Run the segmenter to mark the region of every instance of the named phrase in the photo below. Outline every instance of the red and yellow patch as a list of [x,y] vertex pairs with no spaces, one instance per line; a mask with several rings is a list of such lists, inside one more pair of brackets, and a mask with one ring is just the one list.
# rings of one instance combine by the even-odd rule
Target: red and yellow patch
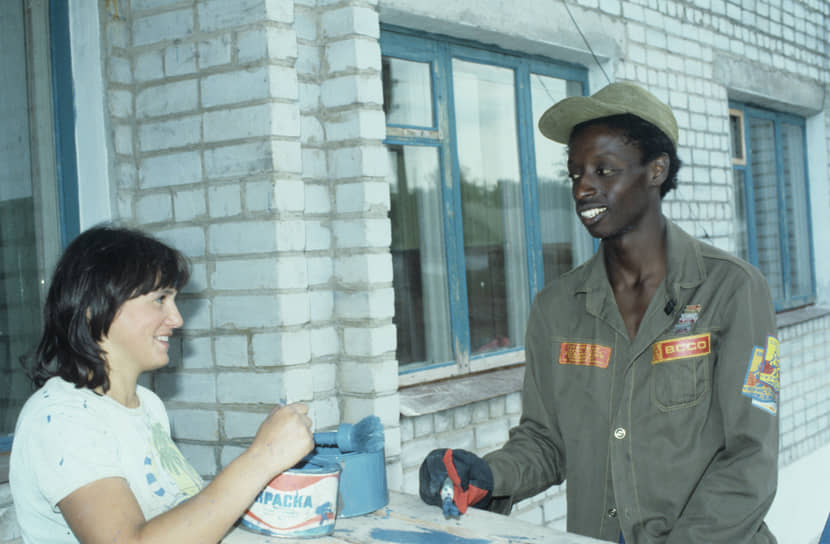
[[588,366],[603,368],[607,368],[611,356],[612,348],[596,344],[578,343],[568,343],[560,344],[559,364],[566,364]]
[[696,335],[670,339],[657,342],[652,346],[653,355],[652,358],[652,364],[657,364],[673,360],[695,357],[706,355],[711,352],[711,342],[710,333]]
[[767,411],[772,414],[776,414],[780,387],[779,342],[777,338],[769,335],[765,347],[757,346],[753,347],[747,372],[741,392],[752,399],[752,404]]

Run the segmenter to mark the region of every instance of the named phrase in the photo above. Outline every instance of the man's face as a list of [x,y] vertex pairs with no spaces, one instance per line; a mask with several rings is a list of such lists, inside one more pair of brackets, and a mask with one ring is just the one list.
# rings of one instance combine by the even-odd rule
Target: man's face
[[621,131],[602,124],[594,124],[579,129],[572,134],[569,146],[568,170],[572,183],[572,193],[579,218],[592,236],[598,238],[613,238],[635,229],[649,212],[659,211],[659,185],[654,178],[656,159],[645,165],[641,164],[642,152],[636,144],[626,142]]

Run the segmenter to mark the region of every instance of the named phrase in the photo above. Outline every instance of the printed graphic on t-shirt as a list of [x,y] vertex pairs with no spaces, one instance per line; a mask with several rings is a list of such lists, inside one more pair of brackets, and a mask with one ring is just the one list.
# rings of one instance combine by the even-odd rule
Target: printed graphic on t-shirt
[[165,497],[165,507],[169,509],[199,492],[202,484],[201,478],[195,470],[186,460],[160,423],[156,422],[151,425],[153,447],[149,449],[144,458],[145,479],[152,493],[159,497]]
[[751,355],[744,384],[741,392],[752,399],[752,404],[773,414],[777,414],[777,404],[780,386],[779,347],[779,340],[771,335],[767,337],[766,347],[754,346]]

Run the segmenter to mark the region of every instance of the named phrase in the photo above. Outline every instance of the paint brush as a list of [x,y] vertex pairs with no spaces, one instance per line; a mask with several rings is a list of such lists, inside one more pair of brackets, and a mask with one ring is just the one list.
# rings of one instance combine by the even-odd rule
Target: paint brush
[[336,446],[343,452],[359,451],[364,452],[373,452],[382,451],[384,444],[384,433],[382,424],[377,416],[372,415],[364,418],[356,424],[341,423],[336,431],[320,432],[314,432],[314,442],[319,446]]

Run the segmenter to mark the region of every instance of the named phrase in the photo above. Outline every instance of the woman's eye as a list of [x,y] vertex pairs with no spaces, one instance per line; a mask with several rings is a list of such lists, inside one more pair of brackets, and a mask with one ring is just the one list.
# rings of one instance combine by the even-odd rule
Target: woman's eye
[[569,173],[568,176],[570,178],[572,182],[575,182],[579,180],[581,176],[580,174],[574,173]]
[[613,174],[614,170],[610,168],[600,167],[596,170],[598,175],[603,176],[609,176]]

